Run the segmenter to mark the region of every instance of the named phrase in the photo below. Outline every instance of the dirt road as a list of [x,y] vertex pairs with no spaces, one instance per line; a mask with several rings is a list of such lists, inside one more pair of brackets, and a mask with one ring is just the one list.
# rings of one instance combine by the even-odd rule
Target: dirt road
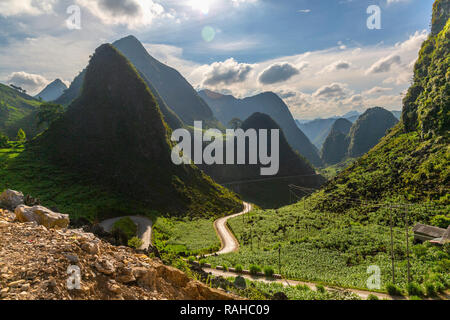
[[220,251],[216,252],[215,254],[219,255],[233,252],[238,250],[239,246],[239,243],[227,226],[227,221],[232,218],[248,213],[252,208],[251,204],[244,202],[244,209],[242,212],[228,216],[218,219],[214,222],[214,226],[219,237],[221,241],[221,247]]

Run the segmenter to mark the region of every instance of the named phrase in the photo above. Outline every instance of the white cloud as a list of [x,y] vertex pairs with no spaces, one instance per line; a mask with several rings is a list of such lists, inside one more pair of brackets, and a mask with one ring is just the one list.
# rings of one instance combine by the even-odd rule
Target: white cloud
[[86,8],[95,16],[99,18],[103,23],[113,25],[125,25],[131,28],[135,28],[152,24],[155,19],[164,17],[169,18],[174,18],[172,13],[167,13],[162,5],[152,0],[83,0],[76,0],[77,4]]
[[49,82],[46,78],[40,75],[27,73],[22,71],[18,72],[14,72],[9,75],[7,79],[8,84],[12,84],[23,88],[32,93],[36,93],[44,88]]
[[297,11],[300,13],[309,13],[312,11],[309,9],[302,9]]
[[10,74],[17,71],[18,66],[23,71],[32,74],[39,74],[46,78],[52,80],[59,78],[62,80],[70,80],[88,64],[89,56],[103,41],[96,40],[90,41],[69,36],[60,38],[49,36],[43,36],[38,38],[28,38],[24,40],[11,41],[8,46],[0,46],[0,81],[6,81]]
[[270,66],[261,72],[258,77],[259,82],[263,84],[272,84],[285,81],[300,73],[300,70],[294,65],[287,62],[277,63]]
[[327,66],[323,69],[323,72],[332,72],[336,71],[347,70],[351,68],[351,63],[347,61],[343,60],[339,60]]
[[0,15],[6,17],[19,15],[33,15],[48,14],[53,12],[53,7],[58,0],[41,0],[37,1],[33,0],[0,0]]
[[[381,106],[387,108],[399,108],[401,104],[400,92],[404,91],[408,86],[412,75],[413,63],[417,57],[422,41],[428,36],[425,30],[413,34],[404,41],[393,45],[380,44],[372,46],[349,47],[343,50],[335,47],[325,50],[310,52],[263,61],[252,65],[252,70],[243,82],[222,83],[211,89],[221,91],[225,90],[237,97],[241,98],[257,94],[266,91],[276,92],[288,105],[295,118],[313,118],[340,115],[352,110],[362,111],[373,106]],[[285,81],[267,84],[259,82],[259,75],[274,65],[290,64],[301,71],[301,76],[295,76]],[[193,67],[192,72],[187,72],[187,78],[195,87],[200,88],[203,82],[205,72],[210,70],[210,65]],[[396,63],[396,57],[391,67],[380,66],[383,60],[393,56],[400,56],[400,62]],[[390,69],[385,72],[366,73],[371,68]],[[339,66],[341,72],[323,72],[328,68]],[[346,62],[350,65],[348,69],[344,69]]]
[[232,4],[235,6],[239,6],[245,4],[254,4],[258,2],[258,0],[232,0]]
[[385,57],[380,59],[376,62],[367,70],[367,74],[374,73],[381,73],[390,71],[392,66],[395,65],[399,65],[401,62],[401,57],[398,55],[391,55],[387,57]]
[[386,1],[388,5],[398,3],[403,3],[411,1],[409,0],[386,0]]
[[347,93],[346,86],[345,84],[337,83],[333,83],[331,84],[322,86],[314,92],[312,96],[316,98],[326,99],[330,99],[341,98],[345,97]]
[[253,68],[251,64],[239,63],[232,58],[231,58],[221,62],[215,62],[209,66],[204,74],[203,82],[203,86],[215,86],[221,84],[229,85],[231,84],[244,82]]
[[375,95],[383,93],[388,91],[392,91],[394,89],[390,88],[388,88],[376,86],[372,88],[363,92],[364,95]]

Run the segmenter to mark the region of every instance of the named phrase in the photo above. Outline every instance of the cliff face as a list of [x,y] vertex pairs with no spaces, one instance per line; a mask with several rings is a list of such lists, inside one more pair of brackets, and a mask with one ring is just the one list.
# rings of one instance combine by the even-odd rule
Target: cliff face
[[[159,260],[151,259],[144,255],[135,253],[131,248],[113,246],[97,238],[92,234],[77,230],[64,229],[58,230],[45,228],[34,223],[14,223],[11,212],[0,209],[0,300],[35,300],[39,299],[52,300],[71,300],[75,299],[90,300],[104,299],[124,300],[186,299],[190,300],[219,299],[232,299],[233,297],[220,290],[212,289],[197,281],[192,280],[182,271],[162,264]],[[67,284],[69,267],[80,271],[80,286],[70,290]]]
[[[449,123],[450,44],[449,0],[436,0],[433,9],[432,32],[428,40],[424,42],[414,69],[414,80],[404,100],[402,119],[381,141],[366,154],[328,183],[323,190],[323,197],[317,204],[336,210],[346,210],[344,206],[336,204],[334,200],[344,195],[348,197],[375,200],[379,201],[395,197],[412,202],[426,202],[449,206],[449,169],[450,165],[448,135]],[[354,204],[345,204],[350,208]],[[427,212],[428,217],[433,215]]]
[[439,135],[447,134],[450,126],[450,61],[449,57],[450,51],[450,25],[449,21],[450,13],[450,0],[438,0],[433,4],[432,32],[429,37],[423,44],[417,61],[414,68],[414,75],[413,82],[406,95],[403,101],[404,106],[402,114],[402,119],[407,132],[418,130],[423,138],[428,138]]

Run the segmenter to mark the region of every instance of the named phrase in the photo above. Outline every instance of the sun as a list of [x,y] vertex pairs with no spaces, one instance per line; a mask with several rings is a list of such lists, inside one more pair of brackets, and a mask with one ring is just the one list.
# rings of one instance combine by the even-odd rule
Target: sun
[[209,13],[211,2],[211,0],[191,0],[191,5],[192,9],[197,10],[198,10],[204,14],[206,14],[205,15]]

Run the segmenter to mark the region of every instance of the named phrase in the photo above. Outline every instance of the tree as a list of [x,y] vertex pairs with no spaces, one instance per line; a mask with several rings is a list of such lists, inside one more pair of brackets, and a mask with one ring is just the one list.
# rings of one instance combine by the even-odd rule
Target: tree
[[4,134],[0,132],[0,147],[3,148],[7,147],[8,145],[8,137]]
[[235,130],[241,127],[242,125],[242,121],[238,118],[233,118],[233,119],[229,121],[228,125]]
[[47,125],[48,126],[62,115],[64,111],[64,109],[61,105],[57,104],[50,103],[47,103],[40,105],[37,116],[38,120],[38,127],[46,123]]
[[21,127],[18,131],[17,136],[17,140],[20,141],[26,141],[26,134],[22,128]]

